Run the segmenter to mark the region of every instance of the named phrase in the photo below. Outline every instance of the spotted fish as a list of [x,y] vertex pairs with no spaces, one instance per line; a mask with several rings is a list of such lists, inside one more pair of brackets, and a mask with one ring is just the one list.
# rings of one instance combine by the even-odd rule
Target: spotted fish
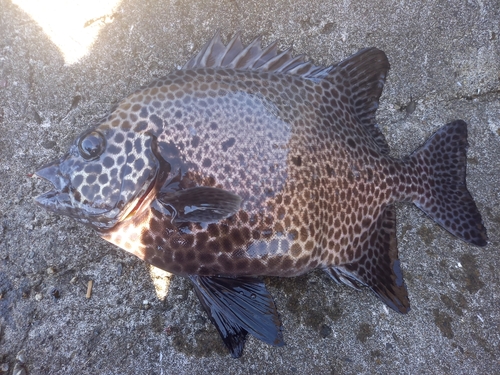
[[388,306],[401,313],[409,311],[409,301],[398,258],[394,202],[412,202],[448,232],[473,245],[486,246],[487,238],[480,214],[466,186],[467,124],[457,119],[439,129],[427,142],[403,160],[392,157],[384,137],[376,124],[375,113],[389,67],[385,53],[375,48],[364,49],[337,64],[325,67],[315,65],[302,56],[293,57],[291,50],[279,51],[276,42],[264,48],[258,39],[244,47],[238,34],[224,46],[218,32],[184,67],[134,92],[77,138],[62,158],[39,169],[37,175],[53,183],[54,189],[36,198],[36,202],[50,211],[69,216],[95,229],[101,237],[161,269],[189,278],[202,305],[234,358],[241,355],[247,333],[271,345],[283,346],[282,326],[273,300],[259,276],[293,277],[320,267],[335,281],[357,289],[366,285]]

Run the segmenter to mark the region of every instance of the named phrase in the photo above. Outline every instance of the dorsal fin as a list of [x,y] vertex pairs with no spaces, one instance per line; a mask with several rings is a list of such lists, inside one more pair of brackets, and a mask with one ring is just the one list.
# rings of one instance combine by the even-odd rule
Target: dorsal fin
[[248,46],[244,47],[241,41],[241,35],[238,31],[225,47],[222,41],[219,32],[216,32],[213,38],[205,44],[198,54],[194,56],[183,66],[182,70],[208,68],[230,68],[240,70],[248,70],[272,72],[277,72],[296,75],[306,78],[325,78],[329,72],[333,67],[316,66],[303,55],[293,57],[293,50],[290,48],[284,51],[279,51],[276,41],[263,49],[260,36],[251,42]]
[[366,48],[347,58],[333,67],[326,78],[338,86],[342,86],[349,89],[351,102],[354,108],[354,111],[360,122],[371,135],[383,154],[389,154],[389,148],[387,143],[376,122],[375,115],[388,71],[390,67],[387,57],[384,52],[376,48]]
[[184,65],[182,69],[225,68],[280,73],[298,76],[306,79],[317,80],[325,79],[335,84],[336,89],[341,86],[350,90],[350,97],[354,112],[361,123],[373,138],[380,151],[385,154],[389,154],[389,147],[375,120],[375,113],[378,107],[378,103],[389,67],[389,63],[384,52],[375,48],[364,49],[337,64],[325,67],[315,65],[303,55],[293,56],[292,48],[280,52],[275,41],[263,49],[260,36],[244,47],[242,43],[240,33],[236,33],[225,47],[222,41],[218,30],[212,39],[206,43],[199,53],[194,56]]

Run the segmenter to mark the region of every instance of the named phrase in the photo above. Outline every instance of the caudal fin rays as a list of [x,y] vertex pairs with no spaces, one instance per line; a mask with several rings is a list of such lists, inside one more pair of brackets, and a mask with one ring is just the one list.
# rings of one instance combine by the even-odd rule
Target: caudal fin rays
[[424,193],[413,203],[418,207],[439,225],[454,235],[466,242],[479,246],[485,246],[487,242],[487,234],[479,211],[466,185],[466,160],[467,138],[467,124],[461,120],[457,120],[442,127],[427,140],[425,144],[414,152],[408,159],[421,171],[420,176],[424,181]]

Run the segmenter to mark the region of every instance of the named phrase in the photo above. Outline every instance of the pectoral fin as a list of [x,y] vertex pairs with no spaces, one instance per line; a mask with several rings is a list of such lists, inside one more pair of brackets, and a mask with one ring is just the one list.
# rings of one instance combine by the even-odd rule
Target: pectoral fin
[[234,358],[241,357],[247,333],[251,334],[258,339],[274,346],[284,346],[281,330],[281,323],[273,300],[262,281],[254,277],[241,277],[237,278],[223,277],[205,277],[193,275],[189,277],[195,287],[195,291],[204,309],[219,332],[225,344]]
[[206,222],[215,222],[228,217],[234,214],[240,209],[241,197],[231,192],[222,189],[210,187],[196,187],[177,191],[173,193],[164,193],[160,192],[157,198],[158,202],[174,211],[173,213],[175,221]]

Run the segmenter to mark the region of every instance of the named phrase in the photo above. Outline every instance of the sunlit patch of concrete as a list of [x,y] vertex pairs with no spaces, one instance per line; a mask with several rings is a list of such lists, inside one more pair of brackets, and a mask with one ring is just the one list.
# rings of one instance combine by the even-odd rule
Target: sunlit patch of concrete
[[151,279],[155,288],[156,293],[158,300],[164,300],[168,294],[169,287],[172,276],[172,274],[168,272],[153,266],[149,266],[149,271]]
[[112,22],[114,18],[114,13],[122,0],[11,0],[37,22],[51,40],[60,50],[64,58],[66,64],[70,65],[77,62],[88,53],[102,28],[107,24]]

